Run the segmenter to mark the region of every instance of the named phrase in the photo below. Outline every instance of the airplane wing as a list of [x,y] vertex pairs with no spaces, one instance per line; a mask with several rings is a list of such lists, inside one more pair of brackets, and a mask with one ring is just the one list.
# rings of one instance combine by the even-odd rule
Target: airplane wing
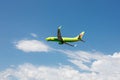
[[78,45],[73,45],[66,42],[63,43],[73,47],[76,47]]
[[61,30],[60,32],[61,27],[62,26],[58,27],[58,31],[57,34],[58,40],[63,41],[61,34]]

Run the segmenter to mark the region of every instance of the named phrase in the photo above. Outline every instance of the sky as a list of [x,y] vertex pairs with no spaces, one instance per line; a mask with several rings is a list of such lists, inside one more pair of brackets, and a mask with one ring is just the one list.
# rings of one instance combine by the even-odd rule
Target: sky
[[[60,0],[22,0],[18,1],[14,0],[1,0],[0,3],[0,80],[81,80],[79,79],[86,80],[90,79],[93,80],[120,80],[120,68],[119,70],[120,64],[120,25],[120,1],[118,0]],[[55,42],[48,42],[44,39],[49,36],[57,36],[57,30],[58,26],[62,26],[61,30],[62,36],[73,37],[77,36],[80,32],[85,31],[85,35],[84,35],[83,39],[86,43],[80,42],[71,43],[77,45],[76,47],[72,47],[67,45],[60,45]]]

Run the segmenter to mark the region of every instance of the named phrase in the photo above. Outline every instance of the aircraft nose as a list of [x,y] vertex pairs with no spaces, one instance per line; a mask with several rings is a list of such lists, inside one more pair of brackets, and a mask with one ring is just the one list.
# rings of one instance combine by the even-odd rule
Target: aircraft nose
[[46,38],[46,41],[50,40],[48,39],[50,38]]

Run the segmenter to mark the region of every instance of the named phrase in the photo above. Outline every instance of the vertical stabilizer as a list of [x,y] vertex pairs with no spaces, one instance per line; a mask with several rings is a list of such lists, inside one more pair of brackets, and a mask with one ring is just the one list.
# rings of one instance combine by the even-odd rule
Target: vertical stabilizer
[[77,35],[77,38],[82,40],[83,35],[84,37],[85,32],[84,31],[80,33],[78,37]]

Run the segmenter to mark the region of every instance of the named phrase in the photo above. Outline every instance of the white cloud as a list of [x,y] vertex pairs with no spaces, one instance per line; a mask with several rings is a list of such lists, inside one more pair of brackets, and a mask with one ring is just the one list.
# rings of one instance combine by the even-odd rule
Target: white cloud
[[91,67],[92,67],[91,70],[97,72],[99,72],[101,74],[107,74],[107,76],[113,75],[114,74],[118,74],[118,72],[120,76],[120,53],[114,53],[114,54],[109,56],[109,54],[107,57],[107,54],[104,58],[100,59],[99,59],[93,63]]
[[31,64],[22,64],[24,65],[19,65],[16,69],[12,70],[14,69],[8,69],[3,72],[0,73],[0,80],[13,80],[9,78],[15,78],[19,80],[78,80],[80,79],[80,75],[78,71],[69,66],[62,66],[61,68],[61,66],[57,68],[53,67],[39,66],[35,66]]
[[25,52],[48,52],[50,49],[51,48],[42,42],[37,40],[21,40],[15,43],[16,48]]
[[[120,80],[120,61],[120,53],[115,53],[112,55],[104,55],[99,54],[96,52],[94,53],[82,51],[64,51],[68,56],[69,57],[69,61],[71,62],[75,65],[79,67],[81,69],[76,69],[71,65],[61,65],[57,67],[43,66],[37,66],[32,64],[26,63],[22,65],[20,65],[15,68],[10,68],[0,72],[0,80],[33,80]],[[85,71],[80,71],[82,70],[87,70]],[[78,62],[75,62],[76,61]]]
[[36,38],[38,37],[37,34],[33,33],[31,33],[31,37],[32,36]]
[[[92,64],[94,60],[101,59],[103,55],[102,54],[94,53],[83,51],[63,51],[63,53],[67,54],[70,59],[68,60],[77,66],[81,69],[83,70],[87,70],[90,71],[90,65]],[[89,66],[87,65],[88,63],[89,65]]]
[[70,60],[68,60],[74,64],[74,65],[79,66],[77,67],[81,69],[79,70],[84,70],[92,72],[90,73],[94,73],[93,79],[94,77],[95,79],[96,80],[120,80],[120,75],[119,77],[120,73],[120,68],[119,70],[120,66],[120,53],[114,53],[113,55],[109,55],[99,54],[99,52],[94,52],[90,53],[92,52],[78,51],[64,51],[64,53],[66,53],[70,58]]

